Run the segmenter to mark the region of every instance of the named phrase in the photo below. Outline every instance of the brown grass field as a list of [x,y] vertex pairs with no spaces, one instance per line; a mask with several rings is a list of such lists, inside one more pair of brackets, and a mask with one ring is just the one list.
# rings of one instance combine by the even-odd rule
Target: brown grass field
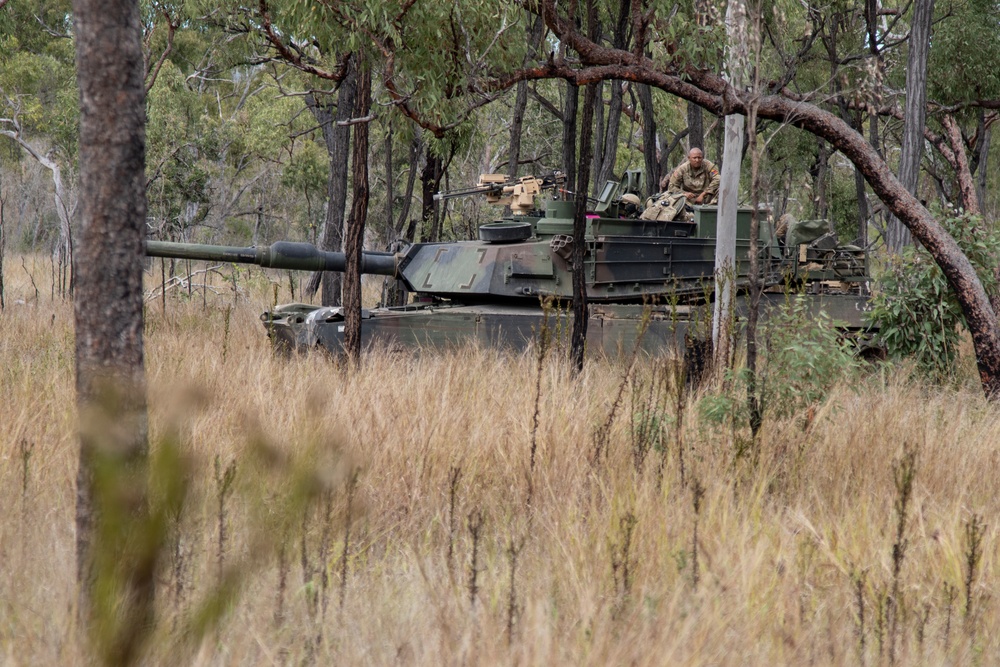
[[[145,664],[236,665],[314,664],[525,665],[988,665],[1000,662],[997,538],[1000,412],[985,402],[972,377],[949,388],[920,386],[899,370],[872,370],[839,383],[824,400],[787,417],[767,419],[757,446],[748,446],[748,428],[701,418],[705,393],[682,395],[679,433],[676,392],[670,382],[653,392],[671,361],[642,359],[616,402],[628,364],[594,360],[574,379],[555,349],[539,367],[537,353],[513,355],[471,348],[445,353],[372,353],[354,370],[319,355],[286,359],[271,355],[258,315],[270,305],[279,279],[280,300],[289,301],[287,275],[242,270],[235,306],[232,284],[219,279],[206,300],[182,291],[148,301],[145,339],[151,449],[179,447],[190,491],[166,538],[159,565],[158,622],[143,658]],[[84,665],[83,634],[75,622],[74,490],[77,464],[72,305],[50,293],[48,259],[7,257],[4,267],[6,309],[0,315],[3,415],[0,425],[0,662],[6,665]],[[220,589],[237,593],[211,612],[205,603]],[[156,269],[147,287],[160,285]]]

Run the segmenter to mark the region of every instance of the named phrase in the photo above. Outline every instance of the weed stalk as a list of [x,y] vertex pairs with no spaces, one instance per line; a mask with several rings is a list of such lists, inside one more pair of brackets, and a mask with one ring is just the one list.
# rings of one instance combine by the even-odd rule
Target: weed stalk
[[865,661],[866,642],[864,586],[865,586],[865,576],[864,572],[853,572],[852,577],[854,588],[857,625],[858,647],[859,662],[863,665]]
[[957,596],[957,589],[951,584],[944,584],[944,590],[946,601],[946,614],[945,623],[943,631],[943,644],[946,651],[950,642],[950,635],[952,615],[955,600]]
[[470,600],[470,606],[475,612],[476,600],[478,595],[479,553],[481,544],[482,530],[485,520],[482,510],[477,510],[469,514],[467,526],[472,539],[472,549],[468,585]]
[[448,535],[447,562],[448,569],[450,576],[454,577],[454,541],[456,529],[456,509],[458,489],[461,473],[461,466],[452,466],[450,470],[449,479],[449,502]]
[[508,646],[511,646],[513,642],[514,630],[518,611],[516,587],[516,571],[518,560],[524,545],[524,537],[517,541],[511,536],[507,552],[509,567],[509,592],[507,608],[507,632]]
[[341,571],[339,597],[339,608],[342,614],[345,605],[348,577],[348,559],[350,544],[350,533],[352,521],[353,506],[360,470],[356,468],[349,479],[347,491],[347,503],[344,534],[344,542],[341,560]]
[[969,520],[965,522],[965,577],[964,582],[966,598],[966,603],[964,613],[964,619],[966,630],[972,638],[974,634],[974,584],[982,556],[982,544],[985,532],[985,524],[981,515],[974,513]]
[[218,546],[216,558],[217,566],[217,582],[220,587],[224,582],[224,567],[226,540],[226,499],[231,494],[236,472],[236,460],[230,461],[223,469],[219,455],[215,456],[214,463],[214,477],[216,485],[218,540]]
[[231,305],[227,305],[223,315],[223,334],[222,357],[223,364],[225,363],[228,351],[228,348],[230,332],[231,316],[233,307]]
[[612,559],[611,563],[613,577],[620,604],[624,604],[630,594],[634,576],[635,563],[632,551],[635,529],[638,520],[632,511],[628,511],[619,519],[618,536],[618,544],[612,547]]
[[894,507],[896,514],[896,524],[895,539],[892,549],[892,561],[893,565],[891,593],[887,600],[886,611],[889,633],[889,664],[896,664],[896,642],[900,628],[899,621],[901,605],[901,572],[908,544],[905,534],[907,519],[912,499],[913,488],[918,466],[917,451],[908,445],[904,445],[904,452],[900,459],[893,465],[893,474],[896,496]]
[[692,499],[694,514],[692,541],[692,580],[693,588],[697,590],[700,577],[698,555],[698,533],[701,505],[705,490],[697,478],[692,482]]

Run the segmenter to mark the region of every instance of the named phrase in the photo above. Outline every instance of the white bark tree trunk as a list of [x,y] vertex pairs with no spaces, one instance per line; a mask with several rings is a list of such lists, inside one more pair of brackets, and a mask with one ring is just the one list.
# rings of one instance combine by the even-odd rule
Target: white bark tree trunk
[[[739,195],[740,165],[745,118],[741,115],[731,114],[725,118],[724,152],[722,161],[715,262],[715,304],[713,318],[713,339],[715,368],[720,371],[727,367],[731,356],[733,283],[736,275],[735,253],[736,245],[736,218]],[[744,0],[729,0],[726,18],[727,40],[727,68],[729,81],[734,88],[742,89],[746,76],[748,57],[747,14]]]

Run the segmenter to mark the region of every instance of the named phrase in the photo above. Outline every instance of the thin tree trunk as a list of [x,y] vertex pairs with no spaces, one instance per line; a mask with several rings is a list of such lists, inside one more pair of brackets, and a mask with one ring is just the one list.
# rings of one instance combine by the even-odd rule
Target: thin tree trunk
[[576,127],[579,90],[574,83],[567,81],[566,86],[566,96],[563,113],[562,151],[562,163],[566,178],[567,187],[571,189],[576,186]]
[[646,84],[639,84],[638,89],[638,96],[642,112],[643,148],[646,190],[644,194],[647,198],[653,195],[658,191],[659,178],[659,165],[657,160],[656,143],[656,128],[651,87]]
[[409,170],[403,202],[403,207],[397,219],[394,236],[398,239],[401,235],[407,243],[414,243],[416,223],[409,218],[413,199],[413,195],[418,169],[418,164],[422,143],[418,132],[411,142],[409,152]]
[[[518,174],[518,167],[525,110],[527,105],[528,89],[528,81],[522,80],[516,85],[515,103],[513,111],[510,135],[510,140],[508,160],[508,172],[511,178],[516,178]],[[528,36],[529,42],[529,47],[522,64],[526,67],[534,57],[538,41],[541,37],[544,26],[541,16],[535,16]]]
[[[816,159],[810,172],[813,177],[813,201],[812,214],[814,218],[819,219],[826,218],[828,208],[826,192],[826,185],[830,152],[827,142],[822,139],[818,139],[818,145]],[[749,128],[748,137],[754,133],[754,128]]]
[[991,138],[991,128],[985,128],[982,142],[978,158],[978,168],[976,192],[980,210],[984,210],[985,204],[987,177],[987,169]]
[[606,182],[613,179],[621,120],[623,103],[622,82],[618,80],[612,80],[609,85],[611,91],[603,150],[599,170],[596,175],[595,192],[600,192]]
[[591,157],[591,173],[588,181],[594,195],[598,195],[598,178],[603,164],[604,156],[603,152],[605,147],[604,136],[605,125],[604,118],[604,103],[603,98],[604,82],[603,80],[596,83],[597,88],[593,111],[594,117],[594,127],[591,131],[593,136],[592,141],[594,146],[590,149]]
[[947,113],[942,116],[941,121],[953,151],[955,164],[953,166],[956,172],[959,188],[959,196],[962,207],[974,215],[980,214],[979,202],[974,181],[965,149],[965,143],[959,125],[952,115]]
[[73,243],[71,223],[72,216],[65,187],[61,175],[61,165],[56,161],[43,154],[28,142],[24,137],[21,131],[20,125],[15,118],[12,130],[0,130],[0,135],[9,137],[46,169],[50,172],[53,181],[54,191],[54,204],[59,222],[59,237],[54,252],[53,262],[60,267],[57,280],[60,295],[65,296],[68,291],[71,295],[73,291],[73,274],[71,269],[69,285],[65,285],[65,269],[73,267]]
[[[74,305],[77,403],[80,417],[80,448],[76,506],[77,560],[81,618],[93,628],[99,659],[110,664],[128,665],[136,661],[143,642],[153,628],[156,563],[161,536],[150,535],[140,540],[129,528],[142,529],[142,519],[148,516],[148,453],[146,395],[143,348],[142,262],[146,212],[145,185],[145,95],[139,0],[73,0],[73,12],[80,105],[79,148],[81,223]],[[94,598],[95,585],[115,596],[112,600]]]
[[[722,162],[715,258],[715,303],[713,319],[714,368],[720,373],[728,368],[730,360],[730,343],[732,335],[732,311],[733,287],[737,273],[735,253],[739,179],[745,118],[738,114],[730,114],[725,117],[725,134],[724,157]],[[747,23],[746,8],[742,0],[729,0],[726,18],[728,56],[728,70],[731,77],[730,84],[738,89],[742,88],[747,60]]]
[[3,272],[3,264],[6,244],[5,227],[5,211],[6,199],[0,196],[0,313],[5,309],[5,290]]
[[[919,178],[921,156],[923,151],[926,109],[927,64],[934,4],[934,0],[915,0],[908,46],[906,85],[905,120],[898,173],[899,182],[912,194],[916,195]],[[912,243],[911,233],[896,217],[890,216],[886,232],[887,247],[890,251],[898,253],[906,246]]]
[[689,149],[698,148],[704,150],[704,142],[703,111],[700,106],[692,102],[687,102],[687,109],[688,133],[688,141]]
[[[354,126],[353,152],[353,201],[350,220],[347,230],[345,252],[346,263],[344,277],[345,335],[345,351],[354,364],[360,362],[361,348],[361,259],[369,196],[368,152],[369,142],[369,125],[367,121]],[[358,89],[355,100],[354,118],[363,118],[368,115],[371,102],[371,73],[367,64],[362,61],[358,66]]]
[[578,179],[576,187],[576,201],[573,228],[573,250],[572,255],[573,277],[573,324],[570,354],[572,367],[577,374],[583,370],[587,331],[589,320],[585,267],[586,243],[586,215],[588,199],[585,195],[589,190],[589,171],[587,167],[591,162],[591,151],[594,120],[594,111],[598,98],[598,87],[595,83],[586,84],[581,129],[581,149],[578,166]]
[[[329,251],[341,251],[343,242],[344,215],[346,206],[351,127],[338,124],[350,120],[357,89],[356,56],[349,54],[348,70],[338,89],[337,107],[335,116],[330,107],[322,104],[311,94],[306,96],[306,103],[322,129],[329,160],[328,194],[326,214],[320,237],[320,248]],[[310,277],[303,291],[312,298],[322,284],[321,304],[327,306],[335,306],[341,304],[342,274],[331,272],[315,272]]]
[[437,221],[438,217],[438,208],[433,196],[439,189],[442,171],[441,167],[442,161],[440,157],[435,156],[428,144],[426,148],[426,161],[421,174],[422,190],[422,206],[421,219],[422,235],[426,242],[436,242],[438,239],[437,235],[438,227]]
[[394,130],[392,119],[389,118],[384,150],[385,154],[386,189],[385,222],[384,235],[380,247],[386,250],[393,241],[395,221],[393,211],[395,184],[393,158]]

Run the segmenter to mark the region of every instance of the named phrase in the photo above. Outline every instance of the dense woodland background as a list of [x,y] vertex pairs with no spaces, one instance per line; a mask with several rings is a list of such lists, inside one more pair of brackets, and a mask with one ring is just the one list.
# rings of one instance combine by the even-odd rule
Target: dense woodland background
[[[578,136],[577,89],[561,79],[541,79],[504,86],[502,75],[542,60],[561,48],[538,19],[516,7],[469,1],[378,10],[361,2],[323,6],[310,3],[142,2],[146,53],[148,226],[150,238],[249,245],[289,238],[340,245],[352,200],[351,133],[367,128],[370,195],[364,245],[383,250],[396,241],[464,239],[497,213],[474,197],[433,203],[431,193],[471,185],[482,171],[523,175],[575,170],[563,138]],[[0,170],[0,197],[7,251],[67,254],[77,221],[77,94],[71,17],[67,1],[11,2],[0,13]],[[898,169],[906,114],[904,94],[913,5],[906,2],[827,2],[803,6],[778,0],[754,4],[750,16],[760,38],[753,70],[769,82],[834,112],[862,132],[893,169]],[[963,206],[961,177],[972,178],[978,209],[991,221],[997,207],[991,163],[991,128],[997,117],[1000,5],[986,0],[937,1],[926,76],[926,124],[917,190],[920,200]],[[760,197],[775,213],[832,218],[843,241],[859,239],[884,248],[890,216],[848,163],[824,139],[763,119],[756,125],[764,150]],[[704,146],[709,159],[721,161],[722,124],[716,115],[649,86],[620,81],[598,83],[591,189],[631,168],[654,168],[661,177],[681,161],[688,146]],[[696,0],[661,12],[652,47],[679,59],[720,67],[725,43],[721,4]],[[625,11],[597,7],[597,40],[628,49],[633,36]],[[370,114],[352,121],[359,61],[372,74]]]

